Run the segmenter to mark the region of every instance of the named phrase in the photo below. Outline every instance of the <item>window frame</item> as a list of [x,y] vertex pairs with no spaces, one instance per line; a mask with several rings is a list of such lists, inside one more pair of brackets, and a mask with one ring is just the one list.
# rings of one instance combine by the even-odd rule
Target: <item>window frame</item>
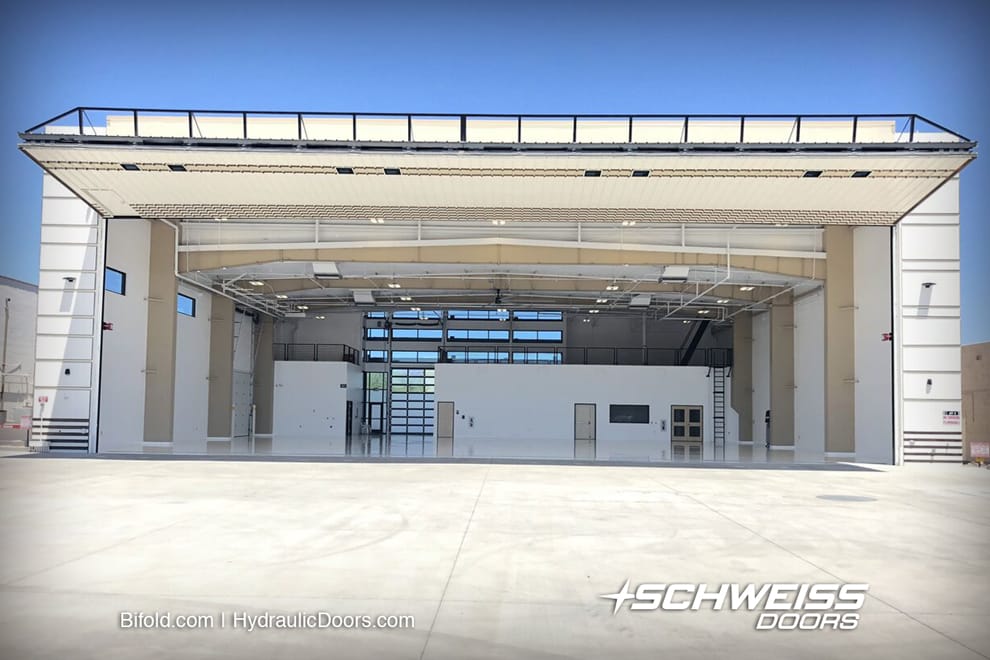
[[[181,293],[177,293],[177,305],[176,310],[178,314],[192,318],[196,317],[197,302],[195,298]],[[189,314],[181,309],[181,302],[183,299],[187,300],[191,303],[191,308]]]
[[[650,420],[651,406],[648,404],[619,404],[609,403],[609,424],[649,424]],[[636,416],[636,414],[641,414],[645,408],[645,419]],[[615,418],[618,416],[623,416],[623,411],[629,419]]]
[[[118,295],[125,296],[126,294],[126,281],[127,277],[126,273],[117,269],[108,266],[105,267],[104,280],[104,290]],[[113,289],[108,286],[107,275],[112,272],[120,276],[120,291]]]

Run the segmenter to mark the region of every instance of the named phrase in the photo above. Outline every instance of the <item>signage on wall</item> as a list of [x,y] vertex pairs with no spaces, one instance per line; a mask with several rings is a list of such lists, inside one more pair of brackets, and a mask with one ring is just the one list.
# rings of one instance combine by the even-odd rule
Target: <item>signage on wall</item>
[[42,404],[44,404],[48,402],[48,396],[46,395],[42,395],[38,397],[38,402]]
[[960,425],[960,411],[945,410],[947,411],[943,411],[943,425]]

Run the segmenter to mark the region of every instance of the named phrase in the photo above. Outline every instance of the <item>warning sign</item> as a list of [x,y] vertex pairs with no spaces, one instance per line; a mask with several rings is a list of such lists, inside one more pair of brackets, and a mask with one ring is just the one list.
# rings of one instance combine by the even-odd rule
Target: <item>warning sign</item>
[[990,459],[990,442],[970,442],[970,454],[973,459]]
[[960,411],[945,410],[947,411],[943,411],[943,425],[960,425]]

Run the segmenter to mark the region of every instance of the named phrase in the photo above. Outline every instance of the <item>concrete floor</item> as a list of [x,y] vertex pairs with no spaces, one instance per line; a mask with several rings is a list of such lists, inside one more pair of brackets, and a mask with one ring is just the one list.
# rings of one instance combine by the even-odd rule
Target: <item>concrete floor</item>
[[[448,660],[475,658],[549,659],[554,658],[844,658],[977,658],[990,656],[990,533],[990,469],[943,465],[867,470],[757,469],[231,460],[105,459],[0,457],[0,658],[422,658]],[[756,612],[629,611],[628,604],[613,617],[611,603],[599,595],[617,591],[628,578],[633,586],[643,582],[867,582],[871,586],[858,631],[754,631]],[[412,614],[417,624],[412,630],[120,630],[117,619],[121,610],[183,614],[329,612],[336,614]]]

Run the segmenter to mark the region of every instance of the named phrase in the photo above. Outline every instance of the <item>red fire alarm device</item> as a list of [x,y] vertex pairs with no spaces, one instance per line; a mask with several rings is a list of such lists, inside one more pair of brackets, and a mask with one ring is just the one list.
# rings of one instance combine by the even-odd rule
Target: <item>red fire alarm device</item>
[[886,333],[882,333],[882,341],[892,341],[893,337],[893,333],[891,332],[884,332]]
[[102,330],[107,331],[112,331],[113,329],[113,323],[111,322],[104,321],[102,324]]

